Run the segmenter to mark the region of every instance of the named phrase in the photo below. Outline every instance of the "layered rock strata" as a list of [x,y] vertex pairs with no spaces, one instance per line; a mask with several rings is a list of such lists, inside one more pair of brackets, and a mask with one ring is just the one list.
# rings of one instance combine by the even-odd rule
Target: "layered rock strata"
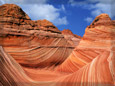
[[27,67],[42,67],[55,66],[61,64],[68,56],[74,48],[71,44],[67,42],[67,41],[58,29],[57,27],[47,20],[42,20],[32,21],[29,17],[19,6],[12,4],[7,4],[0,6],[0,45],[3,46],[6,51],[7,52],[20,64]]
[[82,37],[79,36],[74,34],[68,29],[65,29],[62,31],[62,35],[63,34],[65,39],[74,47],[76,47],[79,43]]
[[[0,85],[3,86],[114,86],[115,84],[115,21],[110,19],[110,17],[106,14],[102,14],[98,16],[97,16],[90,26],[86,27],[85,33],[78,46],[71,52],[72,48],[73,48],[71,44],[75,42],[70,41],[70,40],[73,36],[65,39],[63,35],[58,29],[50,27],[50,29],[50,30],[46,29],[37,29],[33,26],[34,29],[29,29],[25,26],[26,28],[19,29],[19,32],[17,28],[12,28],[12,24],[8,25],[7,20],[5,22],[1,22],[0,30],[0,70]],[[62,62],[63,63],[58,66],[54,66],[52,70],[51,66],[50,68],[36,68],[43,66],[43,67],[50,66],[52,61],[53,63],[54,61],[53,65],[57,65],[57,62]],[[34,23],[40,27],[45,28],[46,24],[44,24],[44,21],[41,25],[41,19],[38,24]],[[8,4],[0,7],[0,11],[6,8]],[[34,22],[36,21],[32,21],[27,17],[26,13],[24,18],[25,18],[30,22]],[[21,25],[15,25],[19,27]],[[49,21],[45,20],[43,20],[47,22]],[[52,25],[50,22],[48,24]],[[56,30],[51,30],[51,28]],[[68,52],[72,54],[69,55]],[[17,5],[13,5],[14,7]],[[21,18],[16,17],[19,19]]]

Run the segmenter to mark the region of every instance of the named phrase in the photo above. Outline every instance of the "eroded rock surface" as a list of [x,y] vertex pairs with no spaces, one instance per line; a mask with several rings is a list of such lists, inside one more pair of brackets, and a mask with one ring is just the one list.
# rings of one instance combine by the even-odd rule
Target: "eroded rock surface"
[[[58,81],[63,82],[72,82],[72,86],[92,86],[97,85],[106,86],[114,86],[115,84],[115,76],[114,78],[115,70],[115,33],[115,22],[112,20],[110,18],[107,14],[102,14],[98,16],[97,16],[91,25],[86,28],[85,33],[79,44],[73,51],[69,57],[59,66],[55,69],[58,71],[63,72],[68,72],[72,75],[70,75]],[[70,86],[67,84],[62,83],[58,85],[61,86],[61,85],[65,86]],[[94,21],[97,20],[98,18],[98,21]]]
[[72,31],[68,29],[64,29],[62,32],[62,34],[63,34],[65,39],[74,47],[76,47],[79,43],[82,37],[81,37],[77,35],[72,33]]
[[[12,10],[10,14],[12,15],[7,16],[1,15],[8,12],[5,11],[7,10],[14,9],[14,7],[17,9],[16,12],[19,12],[20,7],[10,4],[11,5],[8,4],[0,6],[0,10],[4,9],[3,13],[0,14],[2,19],[0,19],[0,70],[0,81],[0,85],[7,86],[114,86],[115,84],[115,20],[111,20],[111,18],[106,14],[102,14],[96,17],[94,21],[91,24],[91,25],[86,28],[83,38],[80,38],[81,42],[77,42],[76,39],[79,39],[79,37],[74,35],[71,31],[67,30],[65,30],[61,32],[50,22],[46,20],[44,20],[32,21],[21,9],[21,13],[24,15],[20,17],[16,15],[16,18],[12,19],[13,18],[12,14]],[[79,43],[74,50],[73,49],[76,44]],[[18,21],[20,23],[14,23]],[[10,7],[8,9],[8,6],[12,6]],[[74,41],[73,39],[74,37],[75,39]],[[23,19],[23,21],[20,20]],[[54,65],[56,66],[51,66]],[[42,68],[37,68],[40,67]]]
[[54,65],[56,66],[62,63],[68,56],[74,48],[70,43],[69,44],[62,33],[61,35],[61,31],[59,31],[57,27],[53,25],[50,21],[43,19],[45,20],[42,20],[32,21],[29,17],[19,6],[12,4],[7,4],[0,6],[0,45],[3,46],[6,51],[7,52],[20,64],[27,67],[46,67]]

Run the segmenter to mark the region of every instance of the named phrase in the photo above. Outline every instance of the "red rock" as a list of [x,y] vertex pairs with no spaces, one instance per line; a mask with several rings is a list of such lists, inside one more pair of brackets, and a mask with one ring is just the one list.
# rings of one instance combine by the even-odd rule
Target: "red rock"
[[81,39],[81,37],[72,33],[69,29],[64,29],[62,32],[62,33],[67,41],[74,47],[76,47],[79,43]]
[[[65,78],[59,80],[58,82],[68,82],[72,82],[72,86],[91,86],[100,84],[102,86],[107,85],[114,86],[115,81],[114,83],[115,78],[114,76],[115,70],[115,66],[114,62],[115,56],[114,50],[115,51],[114,45],[115,47],[114,39],[115,41],[115,26],[113,22],[107,14],[102,14],[98,16],[97,16],[95,20],[92,22],[95,23],[87,27],[84,35],[82,39],[79,44],[69,57],[59,66],[55,69],[58,71],[63,72],[68,72],[71,74],[66,77],[63,77]],[[56,86],[69,86],[68,83],[64,84],[62,83],[58,83],[56,84],[60,84]],[[94,22],[98,17],[99,21]],[[112,69],[112,73],[111,71]],[[108,21],[105,21],[106,20]]]
[[[97,85],[104,86],[114,86],[115,84],[115,29],[115,21],[110,19],[110,17],[106,14],[102,14],[96,17],[96,18],[91,25],[87,27],[85,33],[78,46],[73,50],[73,44],[75,45],[73,38],[75,39],[79,39],[80,41],[80,38],[74,35],[71,31],[67,30],[62,31],[62,33],[50,22],[46,20],[43,20],[33,21],[25,17],[25,19],[23,14],[20,14],[20,16],[16,16],[16,18],[13,18],[13,12],[18,12],[20,11],[13,9],[16,5],[10,4],[10,9],[8,8],[9,4],[5,4],[7,5],[0,6],[0,12],[2,16],[0,16],[0,70],[0,85],[7,86],[62,86],[99,86]],[[10,13],[10,19],[9,16],[7,21],[7,15],[9,14],[2,15],[5,13],[7,13],[6,10],[9,10],[12,9],[14,10]],[[38,68],[40,67],[46,67],[44,68]],[[16,9],[20,8],[17,6]]]
[[28,15],[18,6],[14,4],[5,4],[1,6],[0,7],[0,16],[5,17],[10,17],[17,18],[20,19],[18,18],[26,19],[30,19]]
[[[102,18],[109,19],[106,21],[109,21],[108,23],[111,23],[108,26],[104,26],[104,24],[103,23],[99,23],[101,24],[96,26],[95,23],[93,26],[92,24],[86,28],[85,33],[82,39],[79,44],[66,61],[61,65],[64,65],[61,67],[65,68],[63,69],[62,70],[70,72],[73,72],[77,70],[83,66],[87,64],[92,61],[95,57],[101,54],[104,50],[109,50],[110,52],[112,45],[113,47],[114,43],[111,43],[115,40],[114,36],[115,38],[115,33],[114,28],[115,28],[113,24],[112,23],[113,22],[108,20],[111,20],[109,16],[108,17],[107,15],[108,14],[102,14],[98,16],[97,15],[96,19],[99,18],[99,20]],[[72,66],[69,70],[69,67],[67,67],[67,70],[64,66],[65,66],[68,65],[66,64],[70,65]],[[107,16],[107,17],[104,16],[106,15]],[[73,71],[72,69],[73,66]],[[102,19],[101,21],[103,21]],[[98,24],[98,21],[97,22]]]
[[0,6],[0,11],[2,11],[0,19],[0,24],[3,26],[0,26],[1,29],[0,34],[1,35],[0,40],[0,45],[2,45],[8,54],[9,54],[20,64],[27,67],[43,67],[56,66],[60,64],[67,58],[74,48],[70,43],[69,44],[62,33],[61,35],[61,31],[59,31],[57,27],[53,25],[50,21],[46,20],[42,20],[32,21],[28,16],[19,6],[12,4],[7,4]]

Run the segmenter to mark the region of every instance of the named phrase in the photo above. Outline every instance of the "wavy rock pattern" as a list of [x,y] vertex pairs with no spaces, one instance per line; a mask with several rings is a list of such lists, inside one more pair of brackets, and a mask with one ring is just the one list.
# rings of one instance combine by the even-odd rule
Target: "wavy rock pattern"
[[7,52],[19,63],[24,66],[29,67],[46,67],[50,66],[55,65],[55,66],[61,64],[69,55],[75,47],[74,47],[70,44],[67,41],[58,29],[50,22],[46,20],[42,20],[32,21],[23,10],[19,7],[15,5],[11,4],[1,5],[0,10],[2,11],[0,14],[0,35],[0,45],[2,45],[6,51]]
[[[107,14],[103,14],[96,17],[97,20],[97,18],[100,19],[96,22],[94,22],[89,26],[87,27],[84,35],[78,46],[76,48],[68,58],[64,63],[63,61],[63,66],[59,66],[61,67],[57,69],[61,71],[75,72],[77,68],[78,71],[79,69],[80,68],[85,65],[92,61],[95,57],[99,55],[104,51],[106,50],[111,51],[113,49],[114,49],[115,44],[114,39],[115,41],[115,28],[114,23]],[[66,66],[67,65],[72,65],[69,67],[65,68]],[[106,22],[103,22],[101,21],[105,21],[106,19]],[[103,17],[105,18],[101,18],[101,16]],[[108,20],[106,18],[107,16]]]
[[[74,42],[70,40],[73,36],[68,35],[70,36],[67,37],[66,31],[61,33],[53,24],[46,20],[43,20],[48,23],[44,23],[41,19],[40,22],[36,23],[37,22],[39,21],[31,21],[25,13],[25,16],[24,16],[20,18],[20,17],[16,15],[16,17],[13,21],[13,23],[17,17],[20,22],[20,19],[25,18],[23,21],[24,25],[24,27],[21,26],[22,23],[18,23],[21,25],[16,25],[14,29],[13,24],[8,24],[11,22],[7,22],[2,16],[3,20],[0,20],[0,25],[1,23],[0,30],[0,64],[0,85],[3,86],[114,86],[115,84],[115,21],[110,19],[110,17],[106,14],[102,14],[96,17],[95,19],[90,26],[87,27],[85,33],[78,46],[72,51],[76,43],[74,44]],[[0,10],[5,10],[5,8],[8,4],[0,7]],[[60,64],[57,62],[61,62],[60,65],[56,66],[50,66],[56,64],[54,65]],[[18,7],[14,4],[12,9]],[[14,11],[19,11],[19,6],[18,8],[18,9]],[[30,25],[28,28],[25,25]],[[39,67],[46,67],[44,68],[37,68]],[[12,11],[8,11],[11,12],[11,18],[12,14]],[[27,20],[28,20],[28,23],[24,21]],[[20,28],[22,29],[17,29],[16,27]],[[30,26],[34,24],[33,27]],[[30,23],[30,22],[34,22],[34,23]],[[74,45],[72,45],[73,42]],[[7,17],[6,15],[5,18]],[[70,55],[68,54],[71,53]]]
[[[87,27],[84,35],[82,39],[79,44],[69,57],[59,66],[55,69],[58,71],[63,72],[68,72],[72,75],[69,75],[66,77],[58,81],[64,82],[68,82],[66,83],[60,83],[59,86],[68,86],[69,82],[73,82],[69,84],[71,84],[71,86],[98,86],[96,85],[105,86],[114,86],[115,84],[115,75],[114,77],[115,71],[115,41],[115,23],[110,18],[107,14],[102,14],[96,17],[96,18],[91,25]],[[94,21],[97,20],[98,18],[98,21]]]

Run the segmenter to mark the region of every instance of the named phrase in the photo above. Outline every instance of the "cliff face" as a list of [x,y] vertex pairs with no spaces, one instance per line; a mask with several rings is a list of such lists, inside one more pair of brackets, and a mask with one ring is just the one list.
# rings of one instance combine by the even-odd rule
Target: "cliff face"
[[68,56],[74,48],[70,43],[69,44],[62,33],[61,35],[61,31],[59,31],[57,27],[47,20],[42,20],[32,21],[29,17],[19,6],[12,4],[7,4],[0,6],[0,45],[3,46],[6,51],[7,52],[19,63],[24,66],[29,67],[45,67],[54,65],[58,65],[64,61]]
[[[21,8],[15,5],[11,4],[8,4],[0,6],[0,59],[0,72],[1,77],[0,78],[0,85],[7,86],[62,86],[114,86],[115,84],[115,20],[111,20],[111,18],[106,14],[102,14],[96,17],[94,21],[91,24],[91,25],[86,28],[84,36],[82,38],[78,36],[73,34],[70,30],[63,30],[62,32],[57,29],[52,23],[46,20],[44,20],[32,21],[23,10],[20,10]],[[73,50],[74,46],[76,46],[77,47]],[[16,14],[12,13],[16,12]],[[9,12],[7,11],[10,10]]]

